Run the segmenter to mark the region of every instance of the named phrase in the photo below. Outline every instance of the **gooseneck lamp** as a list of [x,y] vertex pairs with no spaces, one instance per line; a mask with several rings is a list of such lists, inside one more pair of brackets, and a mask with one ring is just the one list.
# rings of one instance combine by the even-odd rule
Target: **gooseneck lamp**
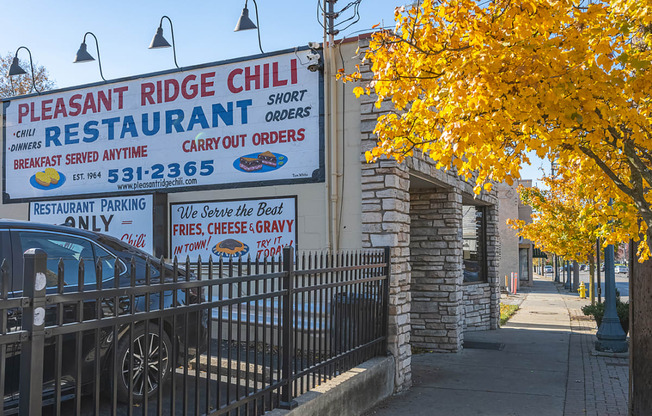
[[[177,68],[180,68],[177,62],[176,55],[175,39],[174,38],[173,26],[170,18],[164,15],[161,18],[159,26],[156,33],[153,38],[149,47],[149,49],[153,49],[166,48],[172,46],[173,50],[174,63]],[[172,45],[165,39],[163,35],[163,31],[162,27],[163,19],[167,19],[170,25],[171,34],[172,38]]]
[[86,32],[82,42],[74,60],[73,63],[86,62],[95,61],[94,57],[88,53],[87,48],[86,41],[86,36],[90,34],[95,40],[98,57],[98,63],[101,77],[106,83],[106,80],[103,75],[102,71],[100,54],[98,41],[95,35],[91,32]]
[[[40,91],[36,88],[35,83],[34,75],[33,62],[31,52],[28,48],[24,46],[20,46],[16,51],[15,55],[10,66],[8,75],[11,77],[21,75],[25,75],[27,72],[20,67],[18,57],[17,58],[18,53],[22,48],[28,51],[30,62],[30,66],[32,78],[31,78],[33,89],[40,95]],[[13,80],[12,82],[12,88],[13,86]]]
[[249,11],[247,7],[248,0],[245,0],[245,5],[242,12],[241,16],[238,21],[234,30],[235,32],[240,31],[253,29],[257,29],[258,39],[259,46],[261,53],[264,53],[261,42],[260,35],[258,12],[256,0],[252,0],[254,4],[255,8],[256,18],[256,25],[249,17]]

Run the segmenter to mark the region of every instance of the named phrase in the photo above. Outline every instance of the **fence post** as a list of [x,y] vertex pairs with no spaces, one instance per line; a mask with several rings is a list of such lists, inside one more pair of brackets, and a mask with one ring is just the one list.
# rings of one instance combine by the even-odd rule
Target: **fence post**
[[291,409],[297,407],[298,403],[292,398],[292,383],[293,379],[292,368],[292,358],[294,353],[293,336],[293,324],[292,319],[294,307],[294,249],[289,246],[283,248],[283,285],[286,292],[285,298],[283,302],[283,323],[282,334],[283,340],[281,377],[286,383],[282,388],[281,399],[279,405],[281,409]]
[[22,416],[40,416],[42,411],[44,349],[45,331],[44,333],[45,315],[46,263],[47,254],[42,249],[28,249],[24,254],[24,279],[23,296],[29,298],[28,306],[24,307],[22,313],[22,329],[28,332],[28,337],[21,344],[19,391],[20,395],[19,413]]
[[388,245],[384,249],[384,260],[386,264],[386,268],[385,273],[386,277],[383,283],[384,288],[383,295],[383,324],[385,340],[384,341],[384,350],[388,355],[390,354],[388,346],[389,330],[389,300],[390,298],[389,293],[390,289],[391,267],[391,249]]

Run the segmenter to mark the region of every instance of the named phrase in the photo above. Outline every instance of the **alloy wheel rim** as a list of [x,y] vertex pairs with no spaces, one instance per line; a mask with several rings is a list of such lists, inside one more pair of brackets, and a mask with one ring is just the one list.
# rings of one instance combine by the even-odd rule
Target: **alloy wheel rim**
[[[165,343],[161,341],[159,349],[159,337],[155,334],[150,334],[146,337],[144,334],[135,338],[132,343],[133,351],[129,348],[123,358],[122,365],[122,380],[125,386],[129,387],[131,381],[134,395],[144,395],[145,385],[147,385],[147,393],[154,391],[158,386],[159,376],[164,377],[168,367],[169,353]],[[133,364],[131,365],[130,357],[133,357]],[[147,362],[147,372],[144,366]]]

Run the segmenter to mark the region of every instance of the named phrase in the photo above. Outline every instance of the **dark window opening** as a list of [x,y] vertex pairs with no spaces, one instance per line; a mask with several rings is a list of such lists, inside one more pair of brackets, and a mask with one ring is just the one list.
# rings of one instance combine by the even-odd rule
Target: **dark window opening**
[[487,281],[486,248],[486,207],[467,205],[463,205],[463,270],[464,282],[483,282]]

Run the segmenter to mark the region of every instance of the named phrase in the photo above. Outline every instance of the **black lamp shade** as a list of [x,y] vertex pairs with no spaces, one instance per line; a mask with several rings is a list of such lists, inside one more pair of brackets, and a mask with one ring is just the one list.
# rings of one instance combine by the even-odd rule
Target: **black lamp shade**
[[245,30],[256,29],[257,27],[249,17],[249,12],[247,7],[245,6],[234,30],[235,32]]
[[163,37],[163,32],[162,27],[159,27],[154,37],[153,38],[149,48],[150,49],[162,48],[171,47],[170,43]]
[[76,54],[75,61],[74,59],[73,63],[94,61],[95,60],[87,51],[87,46],[85,42],[82,42],[79,49]]
[[11,65],[9,71],[9,76],[13,76],[26,74],[26,72],[19,66],[19,62],[17,57],[14,57]]

